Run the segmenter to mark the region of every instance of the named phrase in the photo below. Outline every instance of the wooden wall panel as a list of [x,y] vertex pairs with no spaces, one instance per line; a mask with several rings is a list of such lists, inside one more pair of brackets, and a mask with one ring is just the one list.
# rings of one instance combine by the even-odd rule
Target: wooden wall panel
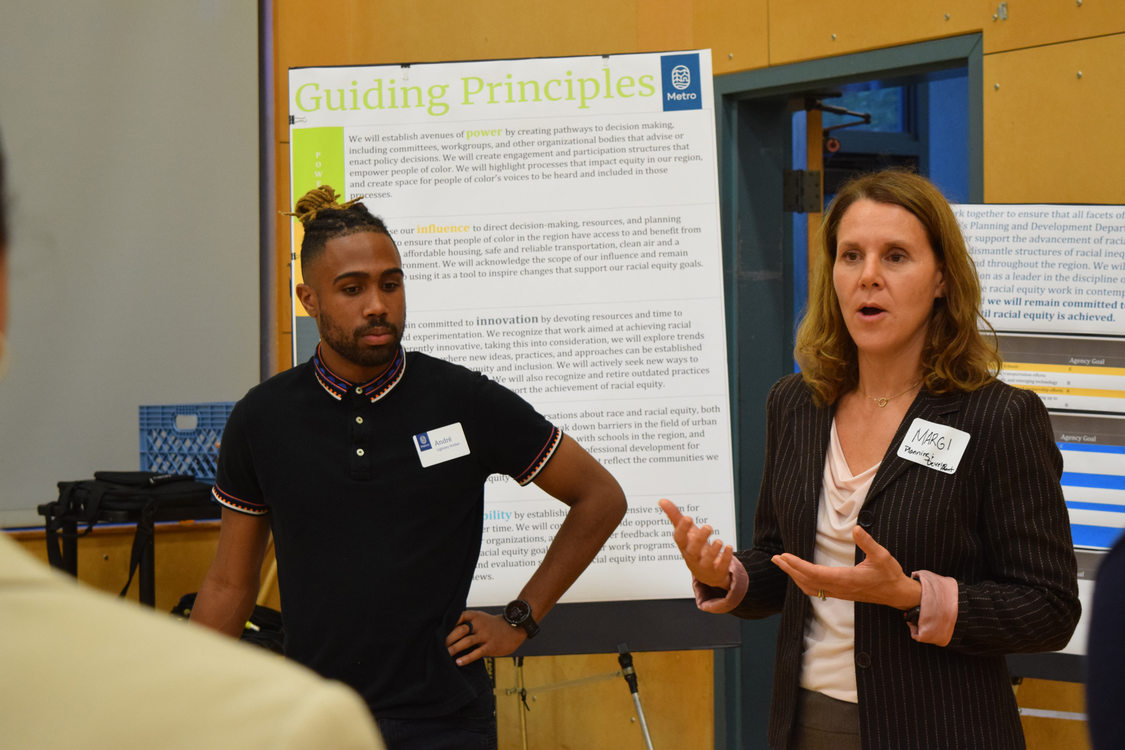
[[[1090,743],[1086,722],[1067,718],[1035,716],[1025,716],[1020,717],[1028,750],[1089,750]],[[1017,702],[1021,708],[1037,709],[1068,714],[1083,714],[1085,710],[1084,689],[1082,684],[1042,680],[1024,680],[1016,689]]]
[[[635,42],[631,52],[650,52],[694,48],[692,3],[688,0],[643,0],[634,5],[636,33]],[[603,50],[610,53],[614,50]]]
[[1120,124],[1125,118],[1125,65],[1125,34],[984,56],[984,182],[986,202],[1125,203],[1125,182],[1120,167],[1125,163],[1125,140],[1121,137]]
[[835,0],[769,0],[769,65],[778,65],[818,58],[828,57],[974,32],[991,22],[990,4],[975,0],[948,0],[942,3],[895,0],[866,0],[861,3],[840,3]]
[[[1120,0],[1007,0],[1007,20],[998,19],[985,27],[984,48],[985,54],[1125,32],[1125,3]],[[1000,3],[990,1],[986,4],[994,14]]]
[[[287,66],[420,62],[596,54],[637,51],[639,10],[635,1],[606,3],[599,0],[573,0],[565,4],[528,5],[514,0],[496,0],[486,3],[456,3],[445,0],[415,0],[409,3],[353,0],[333,4],[333,13],[326,13],[324,5],[290,0],[277,1],[279,35],[277,40],[280,62]],[[657,3],[657,16],[678,15],[677,6],[687,6],[686,2]],[[690,27],[678,33],[686,42],[690,42]]]
[[694,39],[689,47],[712,49],[712,70],[716,75],[766,67],[769,63],[769,23],[768,0],[697,0],[693,3],[694,11]]
[[[518,750],[523,747],[521,721],[526,722],[527,748],[644,748],[643,735],[628,685],[622,676],[612,676],[620,667],[615,654],[531,657],[524,659],[524,685],[529,691],[526,710],[512,689],[518,684],[513,658],[496,659],[497,709],[500,750]],[[638,693],[654,748],[709,748],[715,746],[711,718],[713,713],[712,652],[708,651],[638,652],[632,655],[638,679]]]

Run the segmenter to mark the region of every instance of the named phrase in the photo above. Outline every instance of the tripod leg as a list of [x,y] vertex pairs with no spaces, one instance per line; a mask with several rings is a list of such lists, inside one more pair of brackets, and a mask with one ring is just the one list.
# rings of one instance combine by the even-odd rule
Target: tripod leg
[[653,746],[644,713],[638,693],[633,692],[632,696],[646,744],[647,750],[653,750]]
[[524,683],[523,656],[515,657],[517,684],[517,688],[520,696],[521,706],[517,709],[520,716],[520,724],[521,744],[522,750],[528,750],[528,737],[526,715],[527,709],[526,689]]
[[641,726],[642,731],[648,750],[654,750],[638,692],[637,678],[633,663],[632,656],[628,650],[627,644],[622,643],[618,645],[619,655],[618,660],[622,670],[622,674],[630,689]]

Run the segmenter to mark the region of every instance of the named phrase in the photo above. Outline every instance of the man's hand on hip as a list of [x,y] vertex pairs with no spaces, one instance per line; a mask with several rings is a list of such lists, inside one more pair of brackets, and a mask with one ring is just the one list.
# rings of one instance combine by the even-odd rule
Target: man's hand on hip
[[506,656],[516,650],[526,639],[526,632],[521,628],[512,627],[501,615],[492,615],[482,611],[465,610],[454,629],[446,636],[446,646],[451,657],[455,657],[458,666],[464,666],[484,657]]

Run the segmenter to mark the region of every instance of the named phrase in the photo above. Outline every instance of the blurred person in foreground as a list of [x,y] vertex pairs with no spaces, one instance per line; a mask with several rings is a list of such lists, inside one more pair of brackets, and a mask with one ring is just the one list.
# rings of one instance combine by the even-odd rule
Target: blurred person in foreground
[[1121,535],[1097,569],[1090,618],[1090,626],[1087,644],[1086,710],[1091,741],[1094,750],[1118,750],[1125,747],[1125,618],[1125,535]]
[[1024,740],[1004,654],[1057,650],[1066,645],[1080,617],[1075,559],[1060,481],[1062,464],[1045,407],[1035,393],[999,382],[1000,356],[981,332],[979,280],[952,210],[936,187],[917,174],[894,170],[859,177],[842,188],[825,213],[806,314],[798,330],[795,355],[802,371],[776,382],[767,399],[767,452],[751,548],[735,553],[665,499],[661,502],[694,580],[697,602],[702,610],[757,619],[781,612],[768,740],[777,750],[821,748],[1022,748]]
[[[382,750],[383,744],[362,700],[353,691],[259,648],[238,643],[92,589],[40,563],[0,531],[0,711],[1,745],[11,748],[160,748],[165,750],[222,747],[261,750],[339,748],[351,750]],[[7,339],[7,231],[3,153],[0,149],[0,378],[10,354]]]

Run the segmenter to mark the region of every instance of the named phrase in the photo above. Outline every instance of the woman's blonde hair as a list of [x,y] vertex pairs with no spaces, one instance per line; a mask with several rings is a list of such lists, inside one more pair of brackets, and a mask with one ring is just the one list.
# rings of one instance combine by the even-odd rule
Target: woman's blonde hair
[[[817,253],[811,263],[808,307],[798,329],[794,355],[818,404],[831,404],[858,384],[857,350],[844,322],[833,281],[838,231],[843,216],[854,203],[864,199],[905,208],[922,223],[944,278],[944,296],[935,300],[922,355],[923,385],[933,393],[976,390],[994,380],[1002,365],[992,327],[980,314],[980,283],[959,226],[946,198],[928,179],[904,170],[893,169],[864,175],[847,182],[826,210],[820,230]],[[985,327],[991,334],[987,340],[978,328]]]

